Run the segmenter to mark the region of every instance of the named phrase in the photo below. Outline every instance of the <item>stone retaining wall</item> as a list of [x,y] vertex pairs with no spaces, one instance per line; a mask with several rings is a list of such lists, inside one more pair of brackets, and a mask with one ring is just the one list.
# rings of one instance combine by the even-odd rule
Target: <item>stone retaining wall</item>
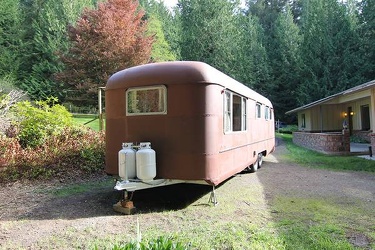
[[[331,133],[319,133],[297,132],[293,132],[293,143],[300,146],[328,154],[350,154],[350,136],[348,130],[343,130],[343,132]],[[373,137],[375,143],[375,133]]]

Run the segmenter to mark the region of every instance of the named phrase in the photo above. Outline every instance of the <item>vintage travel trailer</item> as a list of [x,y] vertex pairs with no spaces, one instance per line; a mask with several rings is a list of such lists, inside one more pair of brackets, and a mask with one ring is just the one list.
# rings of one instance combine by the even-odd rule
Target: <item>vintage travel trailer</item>
[[116,189],[129,191],[182,182],[208,184],[214,187],[235,174],[247,168],[255,172],[262,163],[263,157],[272,152],[275,147],[273,106],[268,99],[207,64],[200,62],[179,61],[175,62],[154,63],[133,67],[116,73],[110,77],[105,89],[106,127],[106,172],[111,175],[120,176],[122,180],[116,184]]

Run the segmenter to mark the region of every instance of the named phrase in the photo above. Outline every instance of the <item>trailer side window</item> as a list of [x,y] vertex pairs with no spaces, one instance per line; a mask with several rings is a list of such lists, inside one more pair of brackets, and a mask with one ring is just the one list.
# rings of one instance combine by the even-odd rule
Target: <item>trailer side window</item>
[[247,103],[245,98],[242,98],[242,130],[246,130],[247,128],[247,107],[246,103]]
[[256,118],[261,118],[261,104],[260,103],[256,103]]
[[129,88],[126,92],[126,114],[130,116],[135,115],[144,115],[167,114],[167,90],[165,86],[152,86],[154,87],[133,88]]
[[224,131],[227,132],[228,132],[232,130],[231,119],[232,115],[231,108],[231,94],[229,91],[225,91],[225,94],[224,99],[225,97],[224,104]]
[[225,91],[224,100],[224,132],[238,131],[242,131],[246,130],[246,98],[236,94],[229,91]]
[[269,107],[267,106],[265,106],[265,120],[269,120]]

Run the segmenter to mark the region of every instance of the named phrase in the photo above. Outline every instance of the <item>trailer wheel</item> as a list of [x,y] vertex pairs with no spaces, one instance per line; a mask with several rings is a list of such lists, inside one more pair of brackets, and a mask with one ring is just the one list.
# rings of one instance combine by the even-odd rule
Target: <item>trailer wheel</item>
[[264,154],[260,153],[259,152],[257,162],[258,168],[261,168],[263,161],[263,155]]
[[252,173],[257,172],[258,168],[258,158],[257,161],[253,164],[248,167],[249,168],[249,172]]

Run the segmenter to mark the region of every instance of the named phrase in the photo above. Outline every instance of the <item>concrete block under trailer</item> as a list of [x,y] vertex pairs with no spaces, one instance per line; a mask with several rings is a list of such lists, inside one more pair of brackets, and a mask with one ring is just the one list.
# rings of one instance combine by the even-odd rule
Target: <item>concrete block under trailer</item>
[[118,72],[111,76],[107,83],[105,92],[106,120],[106,172],[111,175],[119,176],[119,153],[123,142],[133,142],[137,148],[139,142],[150,142],[156,154],[155,177],[151,180],[143,181],[135,176],[125,177],[114,186],[118,190],[133,191],[158,186],[184,182],[208,184],[214,187],[235,174],[247,168],[255,173],[264,156],[272,152],[275,147],[273,106],[268,99],[207,64],[200,62],[171,62],[155,63],[137,66]]

